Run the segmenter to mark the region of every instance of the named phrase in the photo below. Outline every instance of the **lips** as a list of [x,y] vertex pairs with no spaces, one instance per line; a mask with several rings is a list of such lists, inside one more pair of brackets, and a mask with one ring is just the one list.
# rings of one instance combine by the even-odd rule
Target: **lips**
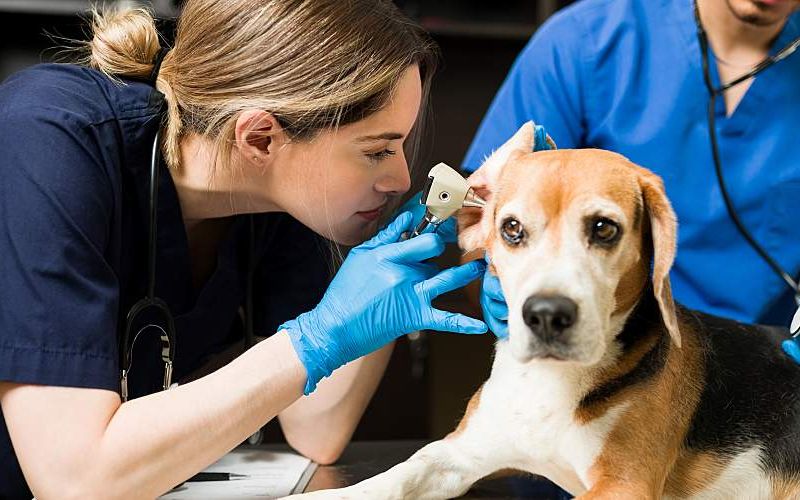
[[773,7],[781,4],[786,3],[786,0],[756,0],[755,3],[770,7]]
[[379,218],[385,207],[387,203],[383,203],[383,204],[376,208],[371,210],[366,211],[362,211],[356,212],[356,216],[357,215],[369,221],[373,221]]

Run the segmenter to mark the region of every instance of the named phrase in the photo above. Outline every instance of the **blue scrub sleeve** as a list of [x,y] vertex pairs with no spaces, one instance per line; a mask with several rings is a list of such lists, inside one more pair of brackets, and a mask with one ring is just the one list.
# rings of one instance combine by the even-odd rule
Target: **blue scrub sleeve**
[[28,109],[24,111],[0,112],[0,305],[0,380],[48,385],[118,389],[116,324],[118,301],[118,283],[114,272],[104,257],[104,250],[109,243],[110,219],[115,210],[109,178],[104,170],[103,149],[86,127],[66,111]]
[[519,55],[485,115],[462,164],[464,171],[474,172],[490,154],[509,139],[526,122],[531,120],[542,126],[560,148],[572,148],[581,146],[584,139],[585,119],[583,77],[588,62],[586,54],[590,52],[582,46],[591,42],[583,35],[584,31],[569,9],[558,13],[547,21],[537,32]]

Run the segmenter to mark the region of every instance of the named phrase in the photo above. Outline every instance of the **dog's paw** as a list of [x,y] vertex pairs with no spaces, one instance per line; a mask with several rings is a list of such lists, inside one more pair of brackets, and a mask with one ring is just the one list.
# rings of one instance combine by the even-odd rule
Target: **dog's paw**
[[340,489],[333,489],[323,490],[286,497],[291,500],[392,500],[396,500],[406,498],[406,496],[389,491],[384,488],[376,488],[373,484],[370,488],[369,480],[358,484]]

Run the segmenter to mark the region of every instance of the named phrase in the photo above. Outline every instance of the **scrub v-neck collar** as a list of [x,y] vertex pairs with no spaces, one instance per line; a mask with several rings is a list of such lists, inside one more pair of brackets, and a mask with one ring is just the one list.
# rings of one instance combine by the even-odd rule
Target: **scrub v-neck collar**
[[[727,115],[724,100],[720,95],[715,104],[715,118],[720,134],[728,136],[738,136],[744,134],[756,116],[762,115],[769,100],[769,90],[776,82],[776,73],[769,68],[756,76],[731,115]],[[704,105],[707,101],[708,93],[703,82],[702,57],[694,15],[694,0],[675,1],[665,0],[672,8],[672,18],[677,20],[683,36],[688,64],[695,70],[695,79],[701,87]],[[800,13],[795,12],[790,17],[769,50],[769,56],[773,55],[791,41],[800,35]],[[712,83],[716,89],[721,85],[716,58],[713,49],[709,46],[709,68]]]

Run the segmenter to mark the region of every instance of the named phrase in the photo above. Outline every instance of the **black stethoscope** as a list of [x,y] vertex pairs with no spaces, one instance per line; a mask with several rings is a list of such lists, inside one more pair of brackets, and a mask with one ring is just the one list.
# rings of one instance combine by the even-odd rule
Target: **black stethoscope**
[[784,59],[794,52],[800,45],[800,36],[789,43],[775,54],[764,59],[748,72],[716,88],[712,84],[709,66],[709,45],[707,35],[702,25],[696,0],[694,4],[694,14],[702,57],[702,63],[704,82],[709,94],[709,99],[707,116],[712,154],[716,175],[722,196],[728,213],[738,230],[748,243],[787,285],[793,291],[796,304],[800,307],[800,287],[793,277],[782,268],[754,238],[741,221],[727,191],[723,176],[715,128],[715,109],[716,97],[725,91],[759,74],[776,63]]
[[[158,168],[161,162],[160,147],[160,133],[156,133],[151,156],[148,223],[149,227],[147,259],[147,274],[148,278],[146,295],[135,303],[128,311],[120,343],[121,357],[121,378],[120,383],[122,402],[128,401],[128,378],[132,364],[132,350],[138,336],[149,329],[153,329],[160,335],[161,349],[161,359],[164,364],[163,389],[168,390],[171,385],[176,343],[176,331],[173,316],[167,304],[155,294],[157,238],[157,218],[159,183]],[[254,344],[253,322],[253,296],[254,244],[255,234],[254,219],[250,215],[249,220],[250,228],[248,258],[248,270],[244,311],[245,337],[245,349]],[[131,341],[131,335],[134,324],[146,311],[148,315],[146,325],[137,330]]]
[[[171,385],[177,339],[173,315],[165,302],[155,295],[157,239],[157,219],[159,184],[158,170],[161,164],[160,139],[160,132],[157,132],[153,142],[149,179],[149,213],[148,220],[149,226],[147,260],[147,273],[148,277],[146,295],[129,309],[120,341],[121,363],[121,374],[120,385],[122,402],[128,401],[128,378],[132,364],[132,351],[138,335],[152,328],[160,335],[161,349],[161,359],[164,364],[163,389],[168,390]],[[248,270],[244,311],[245,337],[245,349],[254,344],[253,322],[252,285],[255,264],[254,253],[255,228],[254,219],[251,215],[249,221],[250,229],[248,255]],[[158,55],[149,81],[153,86],[166,50],[161,50]],[[142,317],[145,312],[149,313],[144,324],[131,339],[131,333],[136,320]]]
[[[145,297],[136,302],[128,311],[120,345],[122,358],[121,367],[121,396],[124,403],[128,398],[128,375],[131,369],[133,345],[140,334],[150,328],[156,329],[160,333],[161,347],[161,358],[164,364],[163,390],[167,390],[171,384],[176,342],[174,319],[166,303],[155,295],[156,261],[157,216],[159,184],[158,169],[160,162],[160,133],[157,132],[154,140],[151,158],[149,200],[149,227],[147,261],[148,284]],[[161,325],[150,318],[146,325],[138,330],[131,342],[130,337],[134,321],[146,311],[152,311],[163,320]]]

